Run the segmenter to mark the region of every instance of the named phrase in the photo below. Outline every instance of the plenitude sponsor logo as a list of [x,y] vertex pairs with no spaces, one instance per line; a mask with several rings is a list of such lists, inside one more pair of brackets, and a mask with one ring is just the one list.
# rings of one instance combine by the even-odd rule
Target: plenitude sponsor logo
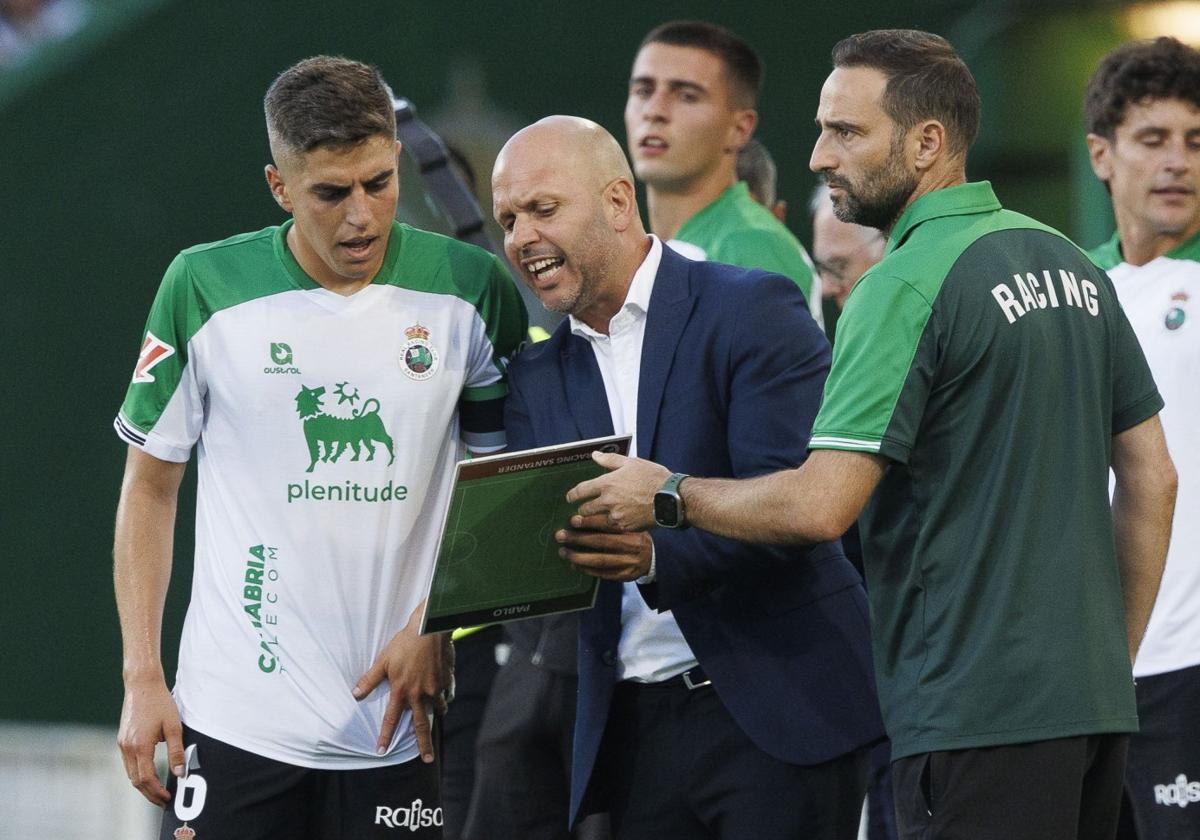
[[1189,803],[1200,803],[1200,781],[1188,781],[1186,774],[1179,774],[1173,783],[1154,785],[1155,802],[1160,805],[1175,806],[1186,808]]
[[394,808],[387,806],[376,806],[374,825],[383,825],[389,828],[406,828],[412,833],[424,828],[443,825],[443,811],[441,807],[429,808],[424,806],[423,800],[418,798],[409,805]]
[[288,483],[287,488],[287,500],[289,504],[301,501],[362,502],[401,502],[407,500],[408,488],[404,485],[389,482],[376,486],[365,485],[346,480],[341,484],[315,484],[306,478],[302,483]]

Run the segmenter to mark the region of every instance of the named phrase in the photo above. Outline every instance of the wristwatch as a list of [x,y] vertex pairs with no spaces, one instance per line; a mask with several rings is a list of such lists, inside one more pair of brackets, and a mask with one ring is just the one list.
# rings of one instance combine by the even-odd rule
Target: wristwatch
[[687,527],[683,500],[679,492],[680,483],[689,475],[681,473],[673,473],[655,494],[653,500],[653,510],[656,523],[660,526],[666,528],[679,529]]

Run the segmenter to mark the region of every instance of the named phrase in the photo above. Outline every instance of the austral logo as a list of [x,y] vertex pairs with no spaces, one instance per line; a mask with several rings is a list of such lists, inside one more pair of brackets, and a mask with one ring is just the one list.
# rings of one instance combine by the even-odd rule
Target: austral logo
[[151,332],[147,331],[133,375],[132,382],[137,383],[147,383],[154,382],[155,378],[149,371],[176,353],[175,348],[158,338]]
[[300,375],[301,371],[293,365],[293,351],[289,344],[281,342],[270,342],[270,358],[274,365],[264,367],[263,372],[267,374],[277,374]]

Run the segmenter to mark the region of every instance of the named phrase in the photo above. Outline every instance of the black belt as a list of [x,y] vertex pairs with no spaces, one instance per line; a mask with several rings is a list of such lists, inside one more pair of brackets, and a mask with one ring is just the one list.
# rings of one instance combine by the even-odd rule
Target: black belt
[[628,680],[619,683],[617,688],[626,688],[644,691],[655,690],[684,690],[691,691],[706,687],[711,686],[711,680],[701,666],[697,665],[683,673],[665,680],[647,683]]

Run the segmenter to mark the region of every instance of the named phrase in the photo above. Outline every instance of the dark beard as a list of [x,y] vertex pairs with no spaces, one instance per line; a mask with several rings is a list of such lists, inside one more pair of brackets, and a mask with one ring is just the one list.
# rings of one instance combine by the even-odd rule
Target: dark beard
[[917,176],[908,173],[886,170],[875,175],[879,182],[871,193],[864,195],[865,190],[853,191],[851,185],[839,181],[844,190],[843,202],[833,204],[834,215],[841,221],[876,229],[888,234],[902,213],[917,185]]

